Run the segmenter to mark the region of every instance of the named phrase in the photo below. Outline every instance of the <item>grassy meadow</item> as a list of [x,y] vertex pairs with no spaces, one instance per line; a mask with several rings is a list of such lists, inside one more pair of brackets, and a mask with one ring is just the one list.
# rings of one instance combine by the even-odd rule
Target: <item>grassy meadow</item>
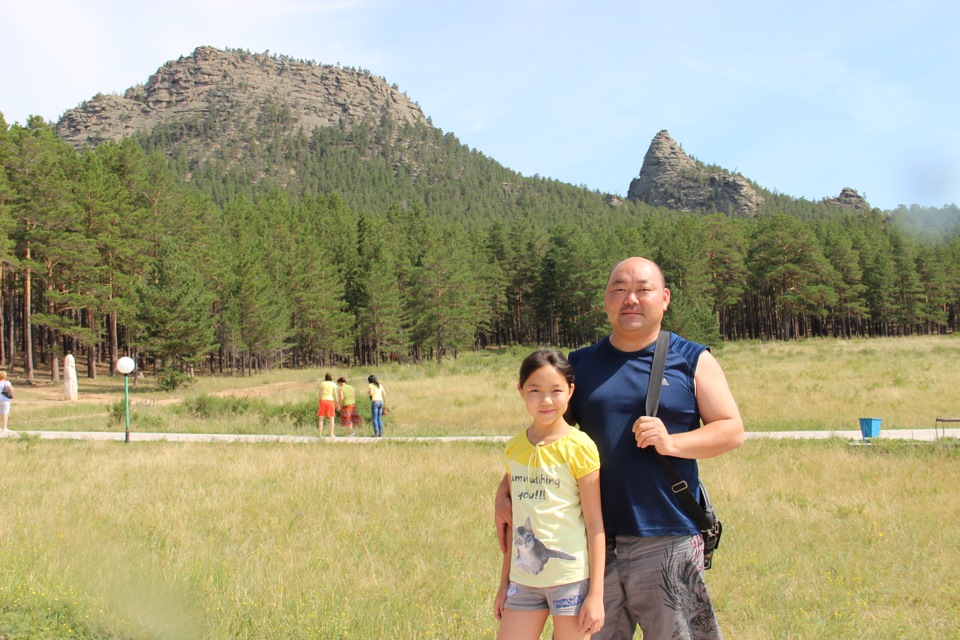
[[[932,428],[936,416],[960,417],[957,391],[960,387],[960,335],[895,339],[731,343],[714,348],[741,409],[747,431],[814,430],[857,430],[859,417],[881,417],[884,428]],[[527,420],[515,389],[518,365],[530,349],[513,348],[464,354],[456,360],[375,368],[333,369],[334,378],[344,374],[358,392],[358,406],[365,419],[365,435],[371,435],[365,380],[374,372],[387,389],[391,414],[385,419],[387,436],[511,435]],[[132,431],[315,435],[316,388],[325,370],[277,370],[249,377],[205,376],[174,392],[159,392],[150,376],[130,387]],[[123,430],[122,420],[115,419],[123,396],[123,378],[100,375],[95,381],[80,377],[80,403],[62,402],[61,387],[40,379],[35,386],[20,385],[14,370],[11,377],[17,393],[9,425],[14,430]]]
[[[493,638],[495,624],[490,612],[498,574],[498,555],[491,522],[491,495],[502,472],[499,445],[471,443],[388,443],[375,447],[280,444],[223,444],[42,441],[34,439],[0,441],[0,568],[0,636],[6,639],[87,638],[199,638]],[[809,442],[758,440],[702,466],[727,529],[708,577],[726,637],[742,639],[807,638],[929,639],[960,636],[960,578],[957,573],[958,530],[944,525],[960,517],[954,489],[960,482],[960,452],[955,446],[884,443],[873,447],[852,447],[838,440]]]
[[[492,493],[502,473],[500,444],[380,442],[375,446],[289,444],[51,441],[28,437],[0,438],[0,639],[446,638],[493,638],[496,629],[491,610],[500,565],[492,524]],[[702,463],[702,472],[725,524],[725,534],[708,579],[726,637],[740,639],[827,638],[960,638],[960,532],[947,525],[959,517],[960,448],[952,444],[881,443],[855,447],[841,441],[747,441],[742,449]],[[857,429],[857,416],[882,417],[886,428],[931,426],[936,415],[960,417],[960,374],[950,369],[960,353],[960,339],[945,337],[898,340],[736,344],[716,350],[750,429]],[[527,422],[513,384],[517,365],[527,349],[466,355],[442,365],[392,366],[375,371],[388,389],[387,435],[507,435]],[[283,433],[314,434],[316,424],[297,426],[267,408],[311,402],[320,372],[280,371],[248,378],[204,378],[174,393],[155,392],[148,378],[130,394],[138,423],[160,431]],[[79,380],[83,401],[65,404],[53,385],[16,385],[10,427],[18,430],[123,429],[109,418],[123,379]],[[252,402],[242,411],[202,418],[182,410],[200,397]],[[343,371],[358,387],[369,371]]]

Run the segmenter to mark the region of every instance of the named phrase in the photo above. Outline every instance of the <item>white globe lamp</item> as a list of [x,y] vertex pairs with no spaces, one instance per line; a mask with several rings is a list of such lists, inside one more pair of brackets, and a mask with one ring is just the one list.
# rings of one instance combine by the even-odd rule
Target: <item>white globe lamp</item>
[[124,390],[125,412],[125,443],[129,443],[129,428],[130,422],[129,399],[129,374],[133,372],[136,365],[133,359],[125,356],[120,358],[117,362],[116,367],[117,371],[124,375]]
[[129,375],[135,368],[135,362],[132,358],[124,356],[120,358],[117,362],[116,368],[118,372],[125,375]]

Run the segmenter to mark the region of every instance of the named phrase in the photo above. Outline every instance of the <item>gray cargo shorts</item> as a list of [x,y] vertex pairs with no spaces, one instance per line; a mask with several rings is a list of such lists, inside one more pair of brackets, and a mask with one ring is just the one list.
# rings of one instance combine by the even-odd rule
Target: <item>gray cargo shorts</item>
[[631,640],[639,624],[645,640],[723,640],[704,581],[702,535],[691,536],[663,537],[608,536],[604,586],[605,623],[601,630],[592,636],[592,640]]

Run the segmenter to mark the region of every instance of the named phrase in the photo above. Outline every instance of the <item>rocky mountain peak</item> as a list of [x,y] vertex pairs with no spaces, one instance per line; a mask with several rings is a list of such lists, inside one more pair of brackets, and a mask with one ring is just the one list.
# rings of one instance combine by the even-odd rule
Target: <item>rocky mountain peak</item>
[[834,204],[853,209],[857,211],[868,211],[872,208],[867,201],[855,190],[845,186],[837,197],[829,199],[823,199],[823,203]]
[[221,120],[218,124],[228,130],[264,117],[282,118],[286,126],[303,129],[308,133],[318,126],[350,126],[368,116],[390,115],[397,123],[427,122],[422,110],[395,87],[365,71],[271,55],[219,49],[204,46],[196,49],[191,55],[167,62],[142,85],[130,88],[122,95],[98,95],[65,113],[57,124],[59,135],[76,147],[108,140],[118,140],[139,131],[148,131],[158,124],[181,120]]
[[748,180],[739,175],[723,171],[709,171],[706,166],[692,158],[674,141],[666,130],[661,130],[653,139],[645,155],[639,177],[631,182],[628,192],[628,200],[645,202],[651,205],[691,211],[697,210],[708,211],[712,209],[734,215],[753,216],[764,198]]

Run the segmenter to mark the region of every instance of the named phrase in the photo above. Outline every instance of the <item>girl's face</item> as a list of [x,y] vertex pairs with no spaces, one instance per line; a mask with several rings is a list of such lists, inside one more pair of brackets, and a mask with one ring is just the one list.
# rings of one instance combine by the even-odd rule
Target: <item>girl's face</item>
[[551,426],[557,423],[566,424],[562,421],[575,386],[570,384],[552,365],[544,365],[532,373],[527,379],[522,386],[517,386],[525,402],[527,411],[533,418],[535,423],[544,426]]

